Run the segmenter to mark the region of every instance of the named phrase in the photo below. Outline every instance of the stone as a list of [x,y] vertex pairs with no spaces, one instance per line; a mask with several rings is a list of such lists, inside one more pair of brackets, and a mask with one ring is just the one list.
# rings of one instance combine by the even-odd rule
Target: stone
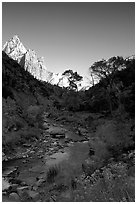
[[26,191],[31,187],[27,186],[22,186],[24,187],[19,187],[17,188],[17,192],[20,197],[24,197],[22,196],[26,195]]
[[57,137],[65,137],[65,135],[66,129],[57,127],[52,127],[48,129],[47,132],[51,135]]
[[65,134],[60,134],[56,135],[56,139],[57,138],[61,139],[59,138],[65,138]]
[[54,148],[54,152],[57,152],[59,149],[59,147],[57,146],[55,147]]
[[16,191],[16,190],[18,186],[18,184],[11,184],[13,185],[9,187],[10,192],[12,192]]
[[32,145],[30,144],[23,144],[24,147],[30,147]]
[[38,192],[30,190],[29,192],[28,190],[28,194],[33,201],[36,202],[38,199],[39,201],[40,196]]
[[10,167],[3,172],[3,176],[6,176],[4,177],[8,176],[13,173],[17,170],[17,167]]
[[43,124],[43,129],[47,130],[48,128],[49,130],[49,125],[46,123]]
[[11,185],[10,183],[3,178],[2,179],[2,191],[8,190]]
[[22,163],[27,163],[27,160],[23,160]]
[[35,153],[35,151],[33,150],[31,150],[30,153],[31,154]]
[[81,128],[78,128],[77,133],[80,135],[86,135],[88,133],[87,129],[83,128],[79,127]]
[[6,154],[2,152],[2,161],[7,161],[8,160],[6,155],[4,155]]
[[58,143],[56,142],[55,141],[52,145],[56,146]]
[[42,183],[46,182],[46,177],[45,179],[43,178],[42,178],[36,182],[36,186],[40,186]]
[[39,155],[38,158],[41,159],[45,156],[42,155]]
[[3,191],[2,194],[2,196],[6,196],[7,194],[7,192]]
[[49,151],[53,151],[55,149],[51,147],[50,149],[49,147]]
[[16,201],[20,201],[20,198],[18,194],[14,192],[10,194],[9,197],[11,199]]
[[27,158],[29,156],[27,155],[22,155],[22,158]]

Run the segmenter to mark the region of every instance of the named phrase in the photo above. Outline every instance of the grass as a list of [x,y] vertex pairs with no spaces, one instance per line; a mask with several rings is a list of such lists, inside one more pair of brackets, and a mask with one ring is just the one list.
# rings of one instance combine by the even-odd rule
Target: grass
[[47,182],[49,183],[53,183],[56,176],[58,175],[59,171],[59,166],[58,168],[55,164],[55,166],[52,166],[48,169],[47,174]]

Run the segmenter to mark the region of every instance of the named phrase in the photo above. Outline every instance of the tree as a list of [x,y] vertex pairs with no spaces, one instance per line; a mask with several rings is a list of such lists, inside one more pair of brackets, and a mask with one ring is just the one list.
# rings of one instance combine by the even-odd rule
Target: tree
[[[112,113],[112,98],[111,96],[113,92],[114,96],[117,91],[119,92],[119,86],[116,85],[118,84],[115,80],[115,76],[116,72],[122,70],[124,67],[125,69],[125,61],[122,57],[116,56],[118,57],[111,57],[110,59],[106,60],[103,59],[94,63],[89,69],[93,80],[93,78],[97,80],[97,81],[101,81],[103,82],[103,86],[105,87],[107,92],[108,98],[110,109],[111,115]],[[122,87],[122,84],[121,85]]]
[[68,77],[69,83],[69,89],[72,90],[78,90],[77,83],[82,80],[83,77],[78,74],[77,72],[73,72],[72,70],[67,70],[62,74]]

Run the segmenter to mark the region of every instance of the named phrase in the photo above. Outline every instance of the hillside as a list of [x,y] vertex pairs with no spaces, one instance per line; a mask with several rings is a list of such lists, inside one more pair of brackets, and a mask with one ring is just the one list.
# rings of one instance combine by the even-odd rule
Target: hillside
[[[111,73],[106,77],[101,77],[99,82],[86,91],[80,91],[64,88],[36,79],[28,70],[23,68],[17,59],[13,60],[4,51],[2,54],[2,101],[3,109],[2,113],[3,127],[2,143],[3,159],[3,201],[24,202],[54,202],[86,202],[106,202],[111,201],[119,202],[123,201],[130,202],[135,201],[135,123],[134,119],[135,111],[135,57],[126,59],[115,57],[108,60],[111,61]],[[110,68],[107,60],[102,63],[105,68]],[[122,60],[123,69],[119,69],[119,59]],[[90,66],[97,72],[97,63],[96,67]],[[114,73],[112,67],[116,68]],[[25,49],[20,45],[23,50]]]

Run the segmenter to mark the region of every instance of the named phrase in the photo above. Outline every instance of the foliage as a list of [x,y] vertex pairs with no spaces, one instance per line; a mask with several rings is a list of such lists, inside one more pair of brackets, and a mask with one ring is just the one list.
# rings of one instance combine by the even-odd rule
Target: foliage
[[119,57],[113,57],[107,60],[103,60],[96,62],[90,67],[90,71],[92,76],[96,76],[100,82],[101,79],[103,83],[103,87],[106,88],[107,92],[107,96],[110,109],[111,115],[113,110],[112,105],[112,96],[113,94],[115,100],[116,96],[116,93],[119,92],[119,88],[118,83],[115,83],[115,74],[117,71],[122,69],[125,63],[123,58],[118,56]]
[[124,66],[124,59],[122,57],[116,56],[118,57],[111,57],[111,58],[107,60],[103,60],[105,59],[96,62],[90,67],[90,71],[92,75],[92,76],[96,76],[99,80],[100,82],[100,80],[105,78],[106,80],[107,85],[112,85],[114,80],[114,76],[117,70],[121,69],[122,66]]
[[78,201],[83,201],[102,202],[132,202],[135,200],[134,183],[135,182],[133,178],[128,175],[128,167],[126,163],[122,162],[112,162],[112,163],[104,167],[103,167],[99,170],[97,170],[85,179],[80,182],[81,186],[80,196]]
[[68,76],[69,84],[69,89],[72,90],[77,90],[77,82],[81,81],[83,77],[78,74],[77,72],[73,72],[72,70],[66,70],[63,74],[63,75]]
[[132,124],[133,126],[133,121],[128,120],[122,121],[114,120],[112,121],[108,121],[101,125],[97,128],[94,140],[91,140],[90,145],[91,147],[94,151],[94,159],[98,162],[104,162],[108,160],[108,158],[112,157],[116,157],[123,152],[128,150],[134,148],[134,133],[132,129],[131,131]]
[[70,111],[78,111],[80,110],[80,106],[82,102],[82,101],[79,94],[74,91],[72,91],[72,90],[68,92],[63,94],[62,99],[63,97],[62,103],[61,101],[61,106]]
[[[129,59],[123,60],[123,58],[121,57],[113,57],[108,60],[101,60],[99,61],[94,63],[90,68],[90,72],[92,76],[92,79],[94,75],[98,79],[99,83],[95,84],[94,82],[94,85],[89,90],[85,91],[85,98],[84,96],[85,106],[82,108],[85,110],[89,110],[93,112],[110,111],[113,116],[113,112],[117,109],[122,105],[128,113],[130,113],[133,117],[134,115],[135,99],[134,100],[135,92],[134,88],[135,86],[135,60],[133,59]],[[129,92],[130,94],[127,93]]]

